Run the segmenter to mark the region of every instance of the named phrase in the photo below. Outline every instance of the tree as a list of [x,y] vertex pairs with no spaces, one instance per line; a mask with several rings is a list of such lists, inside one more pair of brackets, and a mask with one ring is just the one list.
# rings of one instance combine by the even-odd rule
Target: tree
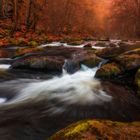
[[116,0],[118,1],[114,1],[113,4],[112,9],[111,22],[113,30],[115,29],[120,31],[118,34],[125,35],[129,35],[129,37],[131,33],[131,36],[140,36],[140,0],[124,0],[126,1],[122,0]]

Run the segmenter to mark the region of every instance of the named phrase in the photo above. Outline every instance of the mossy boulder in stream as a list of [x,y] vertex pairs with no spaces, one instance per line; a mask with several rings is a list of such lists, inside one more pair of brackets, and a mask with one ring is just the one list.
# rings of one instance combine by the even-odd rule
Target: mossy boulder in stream
[[121,73],[121,70],[119,66],[115,63],[109,63],[104,65],[97,71],[96,76],[96,77],[101,78],[99,77],[104,78],[110,78],[117,75]]
[[138,43],[130,45],[130,44],[125,43],[121,43],[120,42],[119,47],[110,47],[102,49],[96,51],[96,55],[103,58],[108,58],[108,59],[116,57],[128,51],[133,50],[139,48],[140,48],[140,44]]
[[62,57],[58,57],[60,58],[53,56],[48,56],[32,55],[34,56],[30,55],[17,60],[12,64],[12,68],[17,69],[31,69],[42,70],[48,72],[48,71],[51,72],[51,71],[56,72],[60,72],[62,71],[62,67],[64,63],[64,58]]
[[37,53],[42,52],[46,49],[43,48],[33,47],[30,47],[26,48],[18,48],[15,53],[15,56],[26,55],[24,54],[33,53]]
[[129,51],[128,51],[122,54],[115,58],[115,61],[120,64],[123,68],[125,70],[131,70],[136,69],[140,67],[140,48],[136,49],[133,50]]
[[82,121],[75,124],[73,124],[57,133],[48,139],[49,140],[116,140],[117,137],[117,140],[138,140],[140,137],[140,122],[126,123],[117,122],[98,120],[88,120],[86,121]]
[[138,88],[138,94],[140,97],[140,67],[136,74],[135,78],[135,82]]
[[86,56],[82,57],[84,58],[80,60],[80,64],[83,64],[91,68],[92,68],[99,65],[99,64],[102,60],[102,59],[98,57],[94,54],[90,53],[88,53],[84,55]]

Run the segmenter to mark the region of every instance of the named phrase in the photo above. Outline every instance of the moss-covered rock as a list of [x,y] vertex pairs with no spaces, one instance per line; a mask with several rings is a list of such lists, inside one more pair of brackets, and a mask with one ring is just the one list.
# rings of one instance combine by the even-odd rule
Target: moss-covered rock
[[82,58],[84,59],[80,60],[80,64],[83,64],[91,68],[92,68],[99,65],[99,63],[103,60],[95,55],[95,54],[88,53]]
[[133,139],[134,140],[138,140],[140,137],[140,122],[126,123],[117,122],[96,120],[88,120],[86,121],[82,121],[75,124],[73,124],[57,133],[53,136],[48,139],[49,140],[116,140],[117,137],[117,140],[129,140]]
[[115,62],[116,60],[117,62],[118,63],[122,66],[124,70],[132,70],[140,67],[140,48],[136,49],[133,50],[129,51],[128,51],[122,54],[115,58]]
[[113,58],[118,56],[128,51],[133,50],[139,48],[140,48],[140,44],[138,43],[139,44],[134,44],[132,45],[124,43],[120,43],[119,46],[120,47],[111,47],[99,50],[96,51],[96,55],[103,58]]
[[22,57],[18,59],[12,64],[12,68],[15,69],[34,69],[46,71],[48,72],[49,71],[61,72],[62,71],[62,67],[64,63],[64,58],[62,57],[48,56],[32,55],[34,56],[30,55],[28,56],[26,56],[22,58]]
[[27,45],[32,46],[38,46],[39,44],[35,41],[31,41],[27,43],[29,44]]
[[46,49],[42,48],[32,47],[27,47],[29,48],[18,48],[15,53],[15,56],[18,56],[30,53],[32,53],[42,52]]
[[98,71],[97,70],[96,77],[101,78],[110,78],[117,75],[121,73],[121,70],[119,66],[115,63],[110,63],[103,65]]
[[135,78],[135,82],[138,88],[138,91],[137,92],[140,97],[140,69],[139,69],[136,74]]

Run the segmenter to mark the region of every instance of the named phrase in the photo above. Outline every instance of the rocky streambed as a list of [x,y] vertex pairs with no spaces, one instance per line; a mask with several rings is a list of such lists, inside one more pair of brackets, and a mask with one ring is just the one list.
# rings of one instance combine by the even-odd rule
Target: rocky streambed
[[[140,86],[139,82],[140,74],[140,46],[139,42],[127,42],[112,40],[113,41],[87,42],[76,46],[65,43],[58,43],[46,44],[36,47],[5,47],[0,50],[0,112],[0,139],[5,140],[46,140],[56,132],[77,121],[90,119],[91,121],[80,122],[67,128],[50,138],[54,140],[64,139],[70,139],[77,140],[82,138],[94,139],[98,138],[102,139],[111,137],[113,140],[117,135],[121,140],[122,136],[126,139],[138,139],[140,135],[139,133],[140,127],[139,123],[140,119],[140,101],[139,96]],[[105,138],[104,131],[108,134]],[[113,128],[112,132],[110,132],[109,128]],[[133,134],[125,137],[128,133]],[[126,135],[121,136],[122,132]]]

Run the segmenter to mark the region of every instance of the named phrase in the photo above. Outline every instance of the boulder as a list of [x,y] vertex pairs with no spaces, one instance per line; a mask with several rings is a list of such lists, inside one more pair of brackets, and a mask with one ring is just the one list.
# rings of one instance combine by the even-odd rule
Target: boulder
[[100,41],[102,42],[98,42],[94,45],[96,46],[103,47],[108,47],[108,45],[106,41]]
[[87,49],[92,49],[92,44],[89,43],[85,45],[84,48]]
[[106,140],[104,139],[111,140],[116,140],[117,137],[117,140],[126,140],[130,139],[137,140],[140,138],[140,122],[127,123],[117,122],[108,121],[100,120],[85,120],[87,121],[82,121],[71,125],[64,129],[60,131],[48,139],[49,140],[98,140],[96,139],[102,140]]
[[[49,71],[62,71],[62,68],[66,69],[69,73],[73,73],[80,69],[80,65],[83,64],[91,68],[97,66],[102,60],[102,59],[96,56],[92,50],[86,50],[78,48],[74,48],[56,47],[47,47],[42,49],[40,48],[29,48],[19,49],[17,52],[18,55],[16,56],[21,56],[16,58],[12,66],[13,69],[17,68],[27,69],[35,69]],[[67,62],[64,67],[63,66],[65,62]]]
[[98,70],[96,73],[96,77],[99,78],[110,78],[114,76],[119,75],[121,72],[121,68],[119,67],[120,66],[115,63],[108,63],[104,65],[99,69]]
[[18,48],[15,53],[15,56],[26,55],[24,54],[32,53],[36,53],[45,51],[45,49],[44,48],[30,47],[26,48],[28,47],[24,48]]
[[124,70],[131,70],[136,69],[140,67],[140,48],[136,49],[135,49],[124,53],[115,58],[115,61],[120,64],[122,68],[123,67]]
[[18,59],[13,63],[11,68],[16,69],[34,69],[46,71],[51,71],[60,72],[62,71],[62,67],[64,63],[64,58],[62,57],[48,56],[32,55],[34,56],[31,55],[27,56],[28,57]]
[[85,54],[83,58],[80,60],[80,64],[83,64],[91,68],[92,68],[99,65],[99,64],[102,60],[102,59],[98,57],[94,54],[90,53],[86,53],[88,54]]
[[95,52],[97,56],[104,58],[110,59],[111,58],[117,57],[117,56],[122,54],[128,51],[136,49],[140,47],[140,44],[139,43],[133,44],[121,43],[120,42],[119,47],[114,47],[106,48],[99,50],[98,50]]

